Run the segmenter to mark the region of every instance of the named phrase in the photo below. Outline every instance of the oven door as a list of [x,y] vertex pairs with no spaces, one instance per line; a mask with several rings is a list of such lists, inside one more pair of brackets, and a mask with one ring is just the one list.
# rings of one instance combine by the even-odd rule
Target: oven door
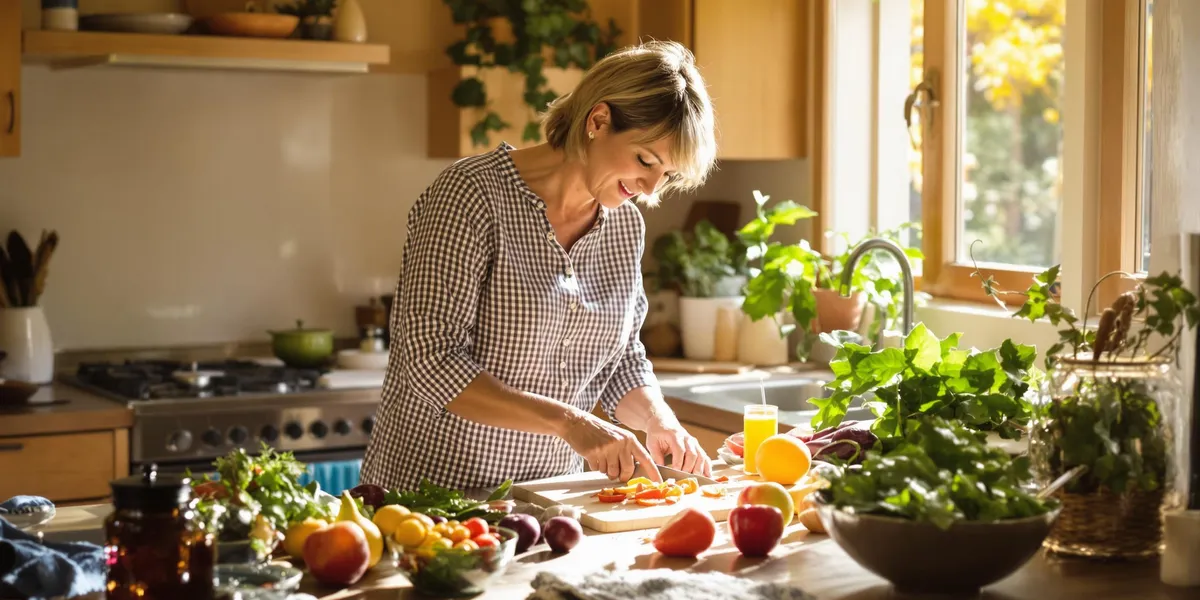
[[[322,491],[338,497],[343,491],[353,488],[359,484],[364,449],[349,450],[296,452],[294,456],[300,462],[306,465],[306,472],[300,478],[300,485],[306,485],[312,481],[316,481]],[[198,478],[206,476],[218,477],[211,460],[170,463],[158,463],[158,472],[180,474],[190,471],[193,477]],[[132,472],[140,472],[142,465],[135,463]]]

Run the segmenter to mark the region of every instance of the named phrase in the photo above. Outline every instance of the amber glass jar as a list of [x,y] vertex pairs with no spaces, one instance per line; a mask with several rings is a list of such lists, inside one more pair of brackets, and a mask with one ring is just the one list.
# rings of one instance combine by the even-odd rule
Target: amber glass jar
[[107,600],[210,600],[213,596],[213,567],[214,537],[201,526],[195,514],[195,503],[188,480],[180,476],[158,473],[154,464],[144,466],[142,474],[111,482],[115,511],[106,519]]

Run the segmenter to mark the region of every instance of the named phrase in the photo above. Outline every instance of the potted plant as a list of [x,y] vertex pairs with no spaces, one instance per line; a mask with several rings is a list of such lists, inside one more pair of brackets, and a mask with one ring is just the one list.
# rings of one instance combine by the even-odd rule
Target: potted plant
[[661,288],[678,290],[680,296],[679,313],[682,344],[685,357],[697,360],[732,360],[728,350],[733,347],[733,339],[718,345],[718,322],[723,309],[737,309],[742,303],[741,291],[746,281],[745,250],[739,243],[732,241],[705,219],[695,225],[693,232],[672,231],[659,237],[654,244],[652,252],[658,266],[657,272],[648,274]]
[[333,16],[336,0],[298,0],[294,3],[276,6],[276,11],[281,14],[287,14],[296,16],[301,20],[297,32],[303,39],[320,40],[328,40],[332,38],[333,22]]
[[[560,94],[547,88],[548,81],[543,71],[548,61],[557,67],[586,69],[615,49],[616,38],[621,32],[611,18],[606,31],[590,18],[590,8],[585,0],[557,0],[480,2],[476,0],[443,0],[451,11],[454,23],[465,27],[465,35],[445,50],[456,65],[484,68],[502,68],[525,75],[524,101],[530,108],[530,118],[523,128],[522,140],[536,142],[541,140],[540,126],[536,117]],[[473,75],[461,80],[451,93],[451,100],[459,107],[481,109],[482,115],[470,131],[472,142],[479,147],[489,145],[489,132],[504,130],[510,126],[498,113],[487,108],[488,96],[483,80]]]
[[[1174,484],[1177,451],[1174,443],[1182,437],[1177,411],[1183,396],[1175,367],[1183,332],[1200,322],[1200,307],[1194,294],[1183,287],[1181,277],[1167,273],[1144,278],[1133,291],[1119,295],[1092,326],[1059,302],[1055,292],[1060,267],[1055,266],[1036,276],[1025,292],[998,291],[994,280],[976,271],[987,293],[1003,306],[1002,296],[1017,295],[1025,298],[1015,316],[1035,321],[1044,317],[1060,329],[1060,341],[1047,351],[1048,375],[1034,404],[1029,451],[1035,473],[1043,485],[1072,469],[1083,473],[1057,493],[1064,509],[1060,520],[1045,542],[1047,547],[1059,553],[1100,558],[1138,558],[1158,555],[1162,541],[1162,512],[1182,504],[1181,491]],[[1101,278],[1088,296],[1085,315],[1099,284],[1110,277],[1127,275],[1116,271]]]
[[[899,320],[900,268],[890,256],[867,255],[860,262],[851,282],[852,296],[844,299],[836,289],[853,246],[847,234],[839,234],[846,240],[846,248],[833,258],[826,258],[805,240],[790,245],[770,240],[776,228],[816,216],[817,212],[788,200],[765,210],[769,197],[755,189],[756,216],[738,232],[739,239],[746,245],[749,257],[755,267],[751,269],[752,278],[748,283],[743,309],[753,322],[769,317],[778,325],[779,334],[785,337],[796,331],[800,338],[795,349],[798,360],[807,360],[821,334],[842,330],[857,331],[861,329],[861,320],[867,303],[875,306],[876,317],[870,328],[868,337],[873,340]],[[915,225],[906,224],[894,229],[867,236],[884,236],[902,246],[899,234]],[[910,258],[922,258],[920,251],[914,248],[904,248]],[[789,315],[793,322],[786,322]]]

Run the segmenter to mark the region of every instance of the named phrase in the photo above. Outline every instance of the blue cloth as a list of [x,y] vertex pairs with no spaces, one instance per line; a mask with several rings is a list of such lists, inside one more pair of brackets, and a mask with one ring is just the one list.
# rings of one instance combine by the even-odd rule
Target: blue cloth
[[0,516],[0,597],[27,598],[37,600],[59,596],[74,597],[104,590],[107,570],[103,549],[95,544],[83,542],[49,543],[42,545],[36,537],[18,529]]
[[11,513],[18,514],[30,512],[39,507],[52,507],[55,505],[49,500],[40,496],[18,495],[0,504],[0,515]]

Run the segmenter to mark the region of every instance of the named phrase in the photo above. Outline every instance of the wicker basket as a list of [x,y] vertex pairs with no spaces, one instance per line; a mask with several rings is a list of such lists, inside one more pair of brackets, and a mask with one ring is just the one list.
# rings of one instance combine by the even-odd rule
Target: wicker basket
[[1091,494],[1078,494],[1061,492],[1055,495],[1062,502],[1062,510],[1056,523],[1043,545],[1048,549],[1061,554],[1111,559],[1134,559],[1154,557],[1160,554],[1162,541],[1162,512],[1164,493],[1160,490],[1152,492],[1133,492],[1117,495],[1105,489]]

